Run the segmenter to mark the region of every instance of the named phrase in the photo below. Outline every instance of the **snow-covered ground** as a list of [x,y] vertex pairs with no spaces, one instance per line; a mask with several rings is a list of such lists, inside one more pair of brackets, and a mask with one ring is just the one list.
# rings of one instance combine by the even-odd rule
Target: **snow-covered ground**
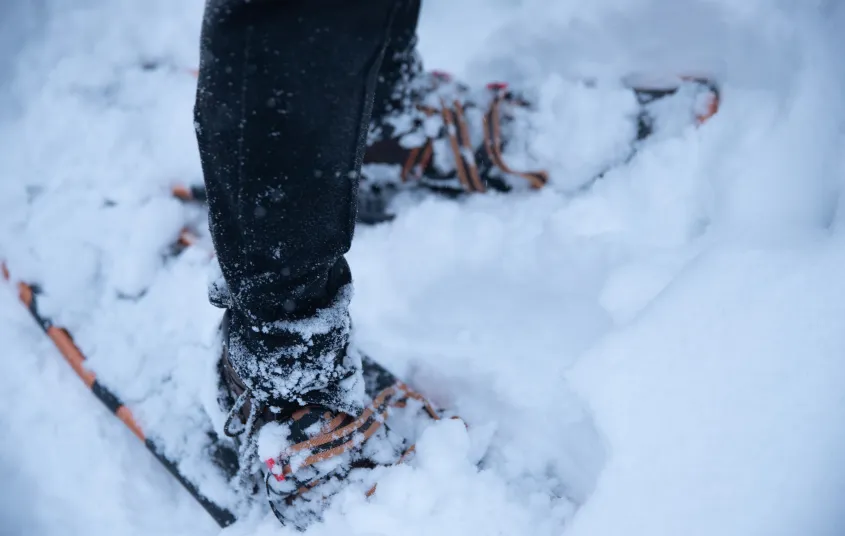
[[[448,70],[476,84],[503,78],[526,86],[539,105],[529,137],[530,158],[551,170],[554,183],[542,192],[480,196],[459,203],[433,198],[406,208],[392,225],[359,229],[350,257],[357,284],[353,306],[357,344],[441,402],[453,406],[474,426],[468,431],[454,421],[436,425],[423,436],[415,464],[384,470],[373,498],[349,488],[310,534],[658,536],[836,535],[845,533],[845,223],[839,208],[845,168],[843,157],[845,4],[819,0],[425,0],[420,47],[428,67]],[[48,288],[42,307],[73,332],[103,383],[119,388],[145,428],[192,445],[173,424],[181,414],[211,406],[216,312],[206,302],[207,242],[166,263],[161,255],[186,221],[202,226],[202,215],[169,198],[171,183],[201,181],[192,123],[194,79],[184,70],[195,65],[202,0],[20,0],[0,4],[0,252],[18,276]],[[7,287],[0,287],[0,333],[4,346],[4,372],[0,379],[0,535],[218,534],[217,526],[77,379]],[[617,155],[631,96],[612,82],[631,71],[713,73],[724,89],[721,112],[701,128],[689,127],[649,143],[627,166],[615,169],[586,192],[572,192]],[[230,536],[288,534],[267,511],[257,511],[223,533]],[[480,472],[471,461],[488,433],[495,433],[488,464]],[[603,82],[588,90],[577,80],[587,75]],[[164,67],[145,71],[139,64],[154,60]]]

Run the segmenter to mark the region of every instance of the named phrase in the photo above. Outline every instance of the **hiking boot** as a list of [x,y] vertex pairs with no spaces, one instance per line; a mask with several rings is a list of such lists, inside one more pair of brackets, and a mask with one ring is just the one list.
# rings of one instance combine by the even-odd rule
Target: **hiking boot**
[[[318,404],[274,400],[270,403],[258,401],[233,367],[228,354],[228,336],[229,314],[227,310],[221,326],[223,349],[219,365],[220,380],[219,401],[229,414],[223,431],[238,444],[241,486],[253,494],[263,486],[271,508],[280,522],[303,528],[318,519],[328,498],[342,488],[352,472],[406,461],[414,449],[407,436],[396,433],[387,426],[389,412],[407,407],[410,400],[416,400],[429,418],[439,419],[438,413],[422,398],[369,358],[362,357],[362,378],[369,403],[358,413],[340,411]],[[373,485],[368,494],[376,490]]]

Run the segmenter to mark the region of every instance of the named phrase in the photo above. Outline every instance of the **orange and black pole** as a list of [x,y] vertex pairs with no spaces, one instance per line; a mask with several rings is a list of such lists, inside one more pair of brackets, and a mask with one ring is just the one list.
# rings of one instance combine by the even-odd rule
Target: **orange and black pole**
[[[165,457],[153,441],[147,438],[127,407],[118,396],[98,381],[94,373],[85,367],[85,357],[67,330],[54,325],[50,319],[42,315],[38,309],[38,296],[41,290],[36,286],[18,281],[17,286],[19,299],[51,340],[73,370],[94,395],[101,402],[126,425],[129,430],[144,443],[147,448],[170,473],[174,476],[221,527],[229,526],[236,520],[232,512],[212,502],[199,491],[196,486],[182,475],[173,461]],[[6,264],[2,263],[0,269],[4,280],[11,283],[11,276]]]

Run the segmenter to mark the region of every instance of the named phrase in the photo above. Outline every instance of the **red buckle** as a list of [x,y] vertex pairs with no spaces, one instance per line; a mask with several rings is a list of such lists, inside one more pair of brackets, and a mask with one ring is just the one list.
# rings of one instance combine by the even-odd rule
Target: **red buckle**
[[487,88],[492,91],[503,91],[507,89],[508,87],[508,83],[504,82],[491,82],[487,84]]
[[430,72],[436,79],[447,82],[452,80],[452,75],[446,71],[434,70]]
[[285,481],[285,477],[282,470],[277,475],[273,470],[276,465],[276,461],[271,458],[264,461],[270,471],[273,475],[277,482]]

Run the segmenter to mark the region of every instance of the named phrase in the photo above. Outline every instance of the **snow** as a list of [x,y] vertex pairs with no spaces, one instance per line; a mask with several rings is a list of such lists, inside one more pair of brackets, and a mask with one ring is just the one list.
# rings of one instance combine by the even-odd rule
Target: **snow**
[[[841,202],[845,69],[838,55],[845,26],[845,5],[824,0],[596,0],[588,3],[553,0],[426,0],[419,33],[425,63],[480,85],[492,80],[518,81],[540,106],[526,121],[526,144],[506,156],[514,167],[550,169],[550,188],[457,201],[433,198],[406,204],[393,224],[359,229],[349,258],[356,282],[352,310],[357,345],[471,424],[444,419],[421,434],[414,462],[357,476],[310,534],[703,535],[833,535],[845,533],[845,417],[845,253]],[[0,5],[0,253],[17,276],[47,289],[38,306],[71,331],[101,383],[119,390],[144,429],[167,445],[219,500],[235,500],[201,455],[206,443],[195,431],[221,427],[225,416],[216,408],[215,355],[219,311],[206,303],[205,284],[216,275],[202,213],[169,198],[171,184],[201,181],[191,113],[202,1],[41,0]],[[13,287],[0,285],[0,333],[5,344],[5,374],[0,375],[0,534],[217,535],[218,527],[131,434],[93,398],[19,304]],[[634,158],[582,191],[595,172],[628,157],[625,140],[633,102],[617,81],[630,71],[715,73],[723,85],[721,112],[698,129],[681,120],[685,106],[661,111],[668,130],[642,146]],[[227,536],[293,534],[259,507],[224,532]],[[172,260],[164,254],[186,224],[198,233],[199,243]],[[489,443],[482,468],[475,465]],[[377,494],[363,495],[377,481]]]
[[[715,247],[695,260],[686,271],[682,285],[671,285],[650,305],[648,318],[614,334],[583,358],[573,374],[573,382],[588,400],[612,450],[598,487],[573,524],[570,534],[611,534],[623,526],[637,534],[825,534],[842,534],[845,524],[840,505],[845,495],[845,476],[838,468],[844,459],[839,448],[845,436],[839,413],[845,400],[841,383],[845,375],[841,319],[845,311],[845,285],[839,275],[844,259],[841,240],[834,243],[813,242],[780,250],[748,248],[748,244]],[[825,284],[825,297],[821,300],[818,285]]]

